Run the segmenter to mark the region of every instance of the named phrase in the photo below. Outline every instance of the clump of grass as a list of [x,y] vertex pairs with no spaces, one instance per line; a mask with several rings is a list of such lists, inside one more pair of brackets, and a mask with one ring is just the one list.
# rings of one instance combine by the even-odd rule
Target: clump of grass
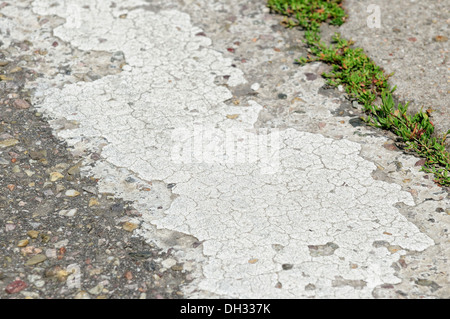
[[407,115],[408,103],[402,105],[401,103],[395,104],[391,92],[384,91],[382,94],[382,102],[380,106],[372,105],[365,105],[365,109],[369,114],[365,121],[370,125],[384,129],[390,130],[402,138],[406,145],[406,149],[414,152],[426,159],[422,170],[429,173],[433,173],[435,177],[435,182],[444,186],[450,186],[450,154],[445,148],[445,140],[450,130],[441,137],[437,137],[433,136],[434,130],[434,126],[429,117],[431,110],[427,110],[426,112],[420,111],[412,115]]
[[329,21],[330,24],[335,25],[341,25],[344,23],[346,16],[345,12],[342,7],[342,0],[331,0],[327,1],[319,0],[268,0],[268,5],[271,10],[287,17],[284,23],[287,27],[294,27],[299,26],[309,31],[318,31],[322,22]]
[[[321,74],[327,79],[327,83],[333,86],[342,85],[350,97],[362,104],[367,115],[364,119],[367,124],[378,128],[390,130],[403,139],[407,149],[427,159],[421,170],[434,174],[436,183],[443,186],[450,186],[450,154],[445,148],[445,140],[450,131],[440,137],[433,136],[434,130],[434,125],[430,119],[430,110],[423,112],[422,110],[412,115],[407,114],[408,104],[395,103],[392,95],[395,90],[387,81],[392,74],[388,75],[367,56],[361,48],[353,47],[353,42],[342,38],[339,34],[335,34],[330,45],[322,43],[320,33],[320,25],[325,22],[339,26],[345,22],[346,16],[341,0],[268,0],[268,6],[272,11],[287,16],[283,23],[287,27],[302,27],[305,31],[305,42],[308,46],[312,54],[307,57],[301,57],[295,61],[301,65],[315,61],[320,61],[330,64],[332,68],[332,72]],[[376,101],[381,99],[381,105],[376,105]]]
[[328,46],[319,41],[309,38],[310,49],[314,57],[307,58],[301,57],[295,61],[302,64],[314,61],[321,61],[330,64],[333,68],[331,72],[322,74],[327,80],[327,83],[333,86],[343,85],[349,96],[363,104],[372,104],[382,92],[389,89],[388,78],[392,75],[386,75],[382,69],[378,66],[359,48],[352,48],[353,42],[342,38],[339,34],[335,34],[333,38],[333,44]]

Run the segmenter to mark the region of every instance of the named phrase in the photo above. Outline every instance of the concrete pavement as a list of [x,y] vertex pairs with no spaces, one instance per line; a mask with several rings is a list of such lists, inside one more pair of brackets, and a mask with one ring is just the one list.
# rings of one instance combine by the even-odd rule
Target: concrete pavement
[[[175,247],[177,260],[193,271],[194,280],[183,288],[187,298],[403,298],[446,298],[450,296],[448,281],[448,230],[450,204],[447,191],[435,185],[416,165],[420,159],[397,150],[390,135],[364,126],[358,119],[360,111],[346,100],[342,92],[325,88],[320,74],[327,66],[317,63],[300,67],[292,64],[294,57],[305,53],[298,31],[282,29],[279,17],[268,14],[263,0],[237,5],[232,1],[157,1],[129,0],[118,3],[111,1],[63,1],[59,6],[48,0],[32,0],[6,5],[1,12],[12,19],[1,24],[1,29],[10,28],[9,38],[26,38],[49,49],[40,67],[43,77],[29,84],[35,91],[33,101],[36,108],[47,116],[57,136],[66,141],[79,154],[85,154],[82,173],[99,179],[99,190],[133,202],[143,217],[130,220],[140,226],[133,234],[161,247]],[[102,52],[122,57],[124,61],[119,70],[108,69],[102,59]],[[68,65],[73,71],[67,75],[55,72],[62,65]],[[96,66],[97,74],[83,73],[85,64]],[[101,161],[92,161],[88,155],[93,152],[101,154]],[[51,46],[55,38],[61,43],[57,47]],[[8,46],[8,36],[1,40]]]

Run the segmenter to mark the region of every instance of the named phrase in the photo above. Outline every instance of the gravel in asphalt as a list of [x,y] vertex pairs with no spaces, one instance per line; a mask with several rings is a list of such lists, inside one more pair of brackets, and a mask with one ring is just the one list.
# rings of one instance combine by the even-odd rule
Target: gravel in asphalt
[[[20,66],[23,56],[10,56],[7,51],[0,51],[0,72],[7,76],[8,80],[0,81],[0,293],[0,299],[13,298],[34,298],[92,299],[183,298],[180,286],[190,281],[189,271],[171,257],[170,249],[164,251],[132,235],[139,223],[134,220],[139,214],[131,204],[106,193],[99,193],[96,179],[80,176],[80,158],[72,154],[65,143],[55,138],[48,123],[30,104],[30,92],[23,87],[26,81],[38,77],[37,72]],[[99,158],[98,154],[93,153],[89,156],[94,159]]]

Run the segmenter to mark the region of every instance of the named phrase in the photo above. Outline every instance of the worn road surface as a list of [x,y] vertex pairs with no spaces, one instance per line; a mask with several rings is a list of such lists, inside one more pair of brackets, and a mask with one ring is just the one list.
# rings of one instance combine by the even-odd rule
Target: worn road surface
[[[360,107],[349,101],[342,91],[327,87],[320,75],[328,67],[318,62],[301,67],[293,63],[296,57],[306,54],[301,31],[283,29],[280,17],[269,13],[263,0],[244,1],[222,0],[119,1],[103,0],[20,0],[0,3],[1,61],[8,61],[2,74],[11,78],[2,87],[0,146],[1,182],[1,222],[0,298],[449,298],[449,237],[450,201],[447,190],[434,184],[433,176],[420,171],[420,158],[400,151],[392,134],[364,126]],[[346,37],[377,34],[363,23],[355,33],[353,27],[367,18],[368,12],[360,10],[343,28]],[[448,125],[448,106],[436,88],[436,105],[440,126]],[[448,68],[437,64],[436,83],[448,88]],[[36,121],[47,127],[47,141],[40,142],[41,134],[28,132]],[[440,41],[437,62],[448,53],[448,42]],[[380,1],[381,15],[389,10],[388,2]],[[405,75],[411,66],[395,65]],[[391,20],[384,37],[391,40]],[[390,54],[377,47],[379,56]],[[355,9],[354,0],[346,5]],[[436,36],[448,29],[441,27]]]

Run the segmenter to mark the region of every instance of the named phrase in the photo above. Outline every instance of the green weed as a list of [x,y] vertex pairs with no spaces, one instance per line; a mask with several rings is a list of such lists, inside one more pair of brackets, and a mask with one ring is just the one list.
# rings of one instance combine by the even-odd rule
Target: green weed
[[269,0],[268,3],[269,8],[275,12],[286,16],[287,18],[284,23],[288,27],[294,27],[299,26],[310,31],[318,31],[321,23],[327,21],[333,25],[341,25],[344,23],[346,16],[345,12],[342,7],[342,0],[331,0],[327,1],[319,0]]

